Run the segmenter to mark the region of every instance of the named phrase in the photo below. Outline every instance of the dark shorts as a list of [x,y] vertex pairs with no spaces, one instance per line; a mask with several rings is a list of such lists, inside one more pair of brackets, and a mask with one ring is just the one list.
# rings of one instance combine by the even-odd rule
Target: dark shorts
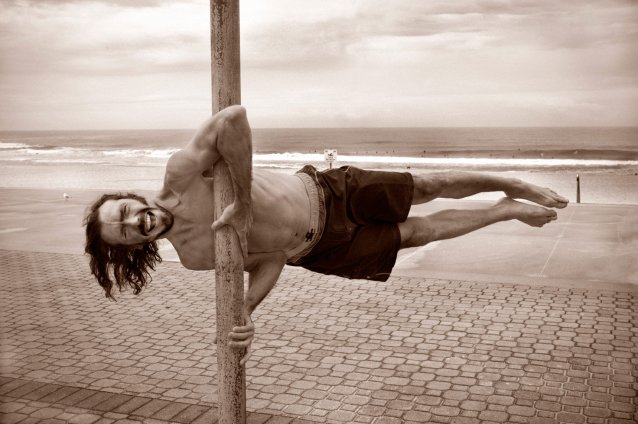
[[401,241],[398,223],[406,220],[411,206],[414,184],[411,174],[407,173],[362,170],[354,167],[344,167],[319,172],[313,166],[306,166],[300,171],[313,177],[322,190],[325,207],[325,221],[321,238],[309,253],[292,265],[300,266],[319,273],[335,275],[352,279],[367,279],[381,281],[386,281],[389,277],[396,260]]

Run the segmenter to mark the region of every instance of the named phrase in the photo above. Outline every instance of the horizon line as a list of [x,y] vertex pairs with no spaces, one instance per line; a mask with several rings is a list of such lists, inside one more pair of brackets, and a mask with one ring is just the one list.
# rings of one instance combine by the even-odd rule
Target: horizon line
[[[554,125],[548,126],[500,126],[491,125],[487,126],[332,126],[328,127],[306,126],[268,127],[251,127],[252,130],[331,130],[336,129],[340,130],[347,129],[357,130],[370,129],[395,130],[406,129],[592,129],[611,128],[638,129],[638,125],[574,125],[558,126]],[[0,128],[0,133],[42,132],[79,132],[110,131],[114,132],[119,131],[196,131],[198,128],[103,128],[61,129],[4,129]]]

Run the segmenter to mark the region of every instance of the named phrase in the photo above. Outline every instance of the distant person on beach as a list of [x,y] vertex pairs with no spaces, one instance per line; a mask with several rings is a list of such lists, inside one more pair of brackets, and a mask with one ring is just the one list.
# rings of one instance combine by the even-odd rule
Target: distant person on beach
[[[149,271],[160,261],[157,240],[166,237],[175,248],[184,267],[195,270],[215,269],[213,231],[230,224],[238,234],[249,282],[244,309],[244,326],[236,327],[230,335],[231,347],[248,348],[254,335],[254,327],[250,315],[272,289],[286,264],[303,267],[315,272],[348,278],[386,281],[389,277],[400,249],[425,245],[431,242],[460,236],[500,221],[516,219],[530,226],[540,227],[556,219],[557,215],[551,208],[565,208],[568,200],[552,191],[519,180],[475,173],[449,172],[418,174],[399,172],[371,171],[350,167],[320,171],[308,165],[292,176],[252,168],[252,149],[251,132],[244,107],[234,105],[216,114],[202,126],[185,148],[174,153],[167,162],[163,187],[156,197],[148,200],[133,194],[105,194],[89,207],[86,218],[86,251],[90,256],[90,269],[110,299],[114,284],[120,289],[129,285],[137,295],[150,279]],[[465,210],[446,210],[422,217],[408,217],[411,206],[438,198],[461,198],[488,191],[501,191],[506,195],[491,207]],[[215,222],[212,167],[220,158],[228,164],[234,191],[234,201]],[[519,202],[513,199],[524,199],[542,206]]]

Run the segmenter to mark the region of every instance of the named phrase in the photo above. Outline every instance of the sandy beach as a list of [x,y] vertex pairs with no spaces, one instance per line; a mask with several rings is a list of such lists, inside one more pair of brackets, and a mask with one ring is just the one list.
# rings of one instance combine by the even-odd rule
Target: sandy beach
[[[4,162],[0,170],[0,188],[22,188],[49,189],[60,192],[81,192],[85,190],[126,191],[136,190],[155,191],[160,190],[163,179],[164,166],[146,166],[67,163],[63,164],[40,164]],[[501,171],[474,169],[464,169],[474,172],[487,172],[521,179],[539,185],[549,187],[576,203],[576,176],[580,174],[581,199],[582,203],[611,204],[629,204],[638,205],[638,169],[629,167],[624,169],[568,170],[505,170]],[[442,169],[412,169],[387,166],[378,169],[423,173]],[[256,165],[254,169],[266,169],[274,172],[289,173],[295,172],[296,168],[276,168],[265,165]],[[496,199],[499,195],[481,194],[473,199]],[[313,165],[320,168],[328,165],[320,162]],[[347,162],[337,162],[335,166],[347,165]]]

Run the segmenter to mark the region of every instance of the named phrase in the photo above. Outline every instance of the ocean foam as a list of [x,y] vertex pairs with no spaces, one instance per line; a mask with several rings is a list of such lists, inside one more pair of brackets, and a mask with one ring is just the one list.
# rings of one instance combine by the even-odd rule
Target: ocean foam
[[0,150],[4,150],[5,148],[6,150],[13,149],[11,150],[18,149],[22,149],[32,147],[30,145],[22,143],[12,143],[14,142],[8,143],[4,142],[0,142]]
[[175,152],[180,149],[122,149],[120,150],[107,150],[100,152],[104,155],[107,156],[130,157],[128,158],[139,157],[148,157],[162,159],[167,159]]
[[[334,166],[352,164],[367,167],[414,168],[438,167],[465,167],[510,169],[588,168],[633,167],[638,166],[638,160],[583,159],[563,158],[505,158],[471,157],[415,157],[401,156],[339,155]],[[58,163],[74,163],[128,165],[164,166],[168,158],[179,149],[174,148],[152,149],[119,149],[115,150],[67,147],[44,147],[15,143],[0,143],[0,160],[17,161],[30,161]],[[286,168],[290,169],[299,168],[309,163],[319,167],[327,166],[323,154],[315,153],[283,152],[285,153],[253,153],[253,162],[257,167]]]
[[[361,156],[339,155],[338,162],[345,163],[386,164],[411,166],[412,165],[453,166],[477,166],[500,167],[528,167],[532,168],[541,167],[602,167],[625,166],[638,166],[638,161],[583,159],[507,158],[454,157],[450,158],[407,157],[401,156]],[[288,162],[300,163],[315,162],[324,162],[323,154],[306,154],[291,152],[285,153],[253,154],[253,162],[275,163]]]

